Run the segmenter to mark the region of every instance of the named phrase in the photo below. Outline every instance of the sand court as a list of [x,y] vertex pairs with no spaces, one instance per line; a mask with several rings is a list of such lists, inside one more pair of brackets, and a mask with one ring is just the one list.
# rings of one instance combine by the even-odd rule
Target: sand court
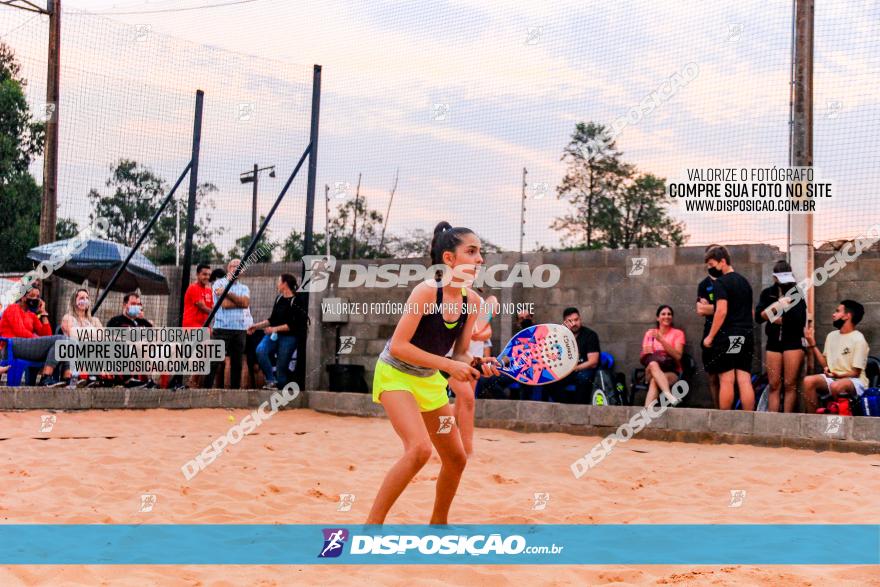
[[[0,465],[4,482],[0,507],[1,523],[124,524],[362,524],[385,471],[400,453],[399,442],[387,420],[327,415],[304,409],[279,412],[187,481],[180,468],[247,414],[247,410],[157,410],[58,412],[48,432],[41,411],[0,413]],[[470,459],[450,515],[450,523],[545,524],[758,524],[880,524],[876,498],[880,483],[880,456],[733,445],[699,445],[634,439],[618,447],[584,477],[576,480],[568,467],[600,439],[554,433],[526,433],[477,428],[474,456]],[[0,568],[0,584],[153,584],[190,585],[385,584],[392,585],[462,583],[484,585],[531,584],[688,584],[880,585],[878,568],[853,566],[770,567],[580,566],[435,566],[256,567],[234,566],[15,566]],[[391,510],[387,523],[422,524],[428,521],[440,459],[434,456]],[[341,494],[353,495],[350,511],[338,511]],[[536,506],[535,493],[550,494],[543,506]]]

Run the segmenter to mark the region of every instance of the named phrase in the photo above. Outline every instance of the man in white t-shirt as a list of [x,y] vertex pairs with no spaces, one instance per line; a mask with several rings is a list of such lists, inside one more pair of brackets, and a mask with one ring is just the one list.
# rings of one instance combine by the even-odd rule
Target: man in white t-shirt
[[852,397],[863,395],[868,383],[865,371],[869,350],[869,346],[862,333],[854,328],[864,316],[864,307],[858,302],[851,300],[842,300],[832,316],[834,326],[837,330],[830,332],[826,338],[823,353],[818,351],[812,326],[804,330],[809,352],[812,352],[823,369],[823,374],[809,375],[804,378],[804,396],[807,413],[816,413],[818,406],[818,392],[826,390],[835,398],[844,393]]

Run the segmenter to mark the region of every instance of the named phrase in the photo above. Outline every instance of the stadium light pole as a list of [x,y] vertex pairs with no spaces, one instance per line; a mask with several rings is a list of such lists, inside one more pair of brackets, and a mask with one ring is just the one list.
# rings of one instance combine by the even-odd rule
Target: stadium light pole
[[242,184],[249,183],[253,183],[252,198],[252,214],[251,239],[253,239],[257,230],[257,206],[258,180],[259,172],[269,170],[269,177],[276,177],[274,165],[261,168],[255,163],[252,170],[240,174],[240,181]]

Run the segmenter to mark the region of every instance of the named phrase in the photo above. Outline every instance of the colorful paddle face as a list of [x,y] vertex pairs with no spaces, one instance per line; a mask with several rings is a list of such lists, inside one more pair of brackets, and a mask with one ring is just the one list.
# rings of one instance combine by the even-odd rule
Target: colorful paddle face
[[543,385],[557,381],[571,373],[578,361],[578,352],[576,340],[573,334],[567,327],[557,324],[538,324],[522,330],[515,335],[497,357],[502,365],[499,371],[522,383],[530,385]]

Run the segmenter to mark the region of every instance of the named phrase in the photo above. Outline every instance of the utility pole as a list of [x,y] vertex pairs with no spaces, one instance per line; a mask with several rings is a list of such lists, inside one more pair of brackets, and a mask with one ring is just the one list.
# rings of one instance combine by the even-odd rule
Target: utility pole
[[524,229],[525,222],[524,215],[525,211],[526,193],[527,184],[526,180],[527,170],[524,166],[522,174],[522,184],[521,207],[520,235],[519,238],[519,257],[521,262],[523,254],[523,239],[525,234]]
[[[811,167],[813,163],[813,52],[814,26],[814,0],[795,0],[795,25],[793,82],[793,127],[790,146],[792,165],[796,167]],[[801,279],[811,276],[814,268],[813,223],[813,213],[805,214],[790,214],[789,247],[790,263],[795,274]],[[806,298],[808,317],[812,318],[814,314],[814,301],[813,288],[806,291]]]
[[41,205],[39,244],[46,244],[56,240],[57,205],[58,134],[60,70],[60,32],[61,4],[60,0],[47,0],[47,11],[49,18],[49,35],[46,108],[47,119],[46,124],[43,178],[43,191]]
[[399,167],[396,171],[394,184],[390,194],[390,197],[385,217],[384,219],[379,248],[380,255],[384,249],[384,244],[386,228],[388,223],[391,207],[395,193],[397,188],[399,176]]
[[352,234],[351,238],[349,255],[349,259],[353,259],[356,248],[356,239],[357,221],[358,213],[359,193],[362,173],[360,173],[356,190],[356,195],[354,209],[354,214]]
[[253,166],[253,178],[252,201],[252,206],[251,239],[253,239],[256,234],[257,226],[257,204],[258,182],[258,175],[259,167],[256,162]]
[[325,253],[329,258],[330,252],[330,244],[329,221],[329,185],[325,183]]

